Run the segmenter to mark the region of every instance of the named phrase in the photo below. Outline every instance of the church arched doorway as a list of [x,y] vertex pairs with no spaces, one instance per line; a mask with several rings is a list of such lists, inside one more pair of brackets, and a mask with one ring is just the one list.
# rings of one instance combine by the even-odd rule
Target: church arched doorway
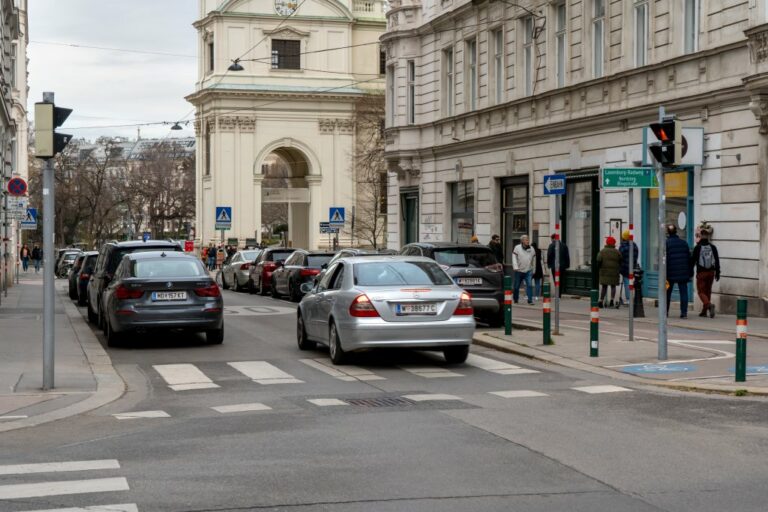
[[310,173],[310,166],[304,154],[296,148],[281,147],[274,150],[265,157],[261,168],[263,177],[261,214],[262,226],[262,240],[282,240],[294,247],[309,248],[310,243],[309,224],[309,211],[310,195],[307,178]]

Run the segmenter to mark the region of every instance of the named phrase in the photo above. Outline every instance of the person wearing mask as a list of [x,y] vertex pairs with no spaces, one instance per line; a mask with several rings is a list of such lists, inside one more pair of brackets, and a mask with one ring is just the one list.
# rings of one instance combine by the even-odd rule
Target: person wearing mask
[[[619,248],[619,251],[622,256],[620,273],[622,277],[624,296],[626,299],[626,304],[629,304],[630,300],[629,285],[629,260],[630,244],[631,242],[633,253],[633,269],[639,269],[639,255],[638,248],[634,241],[630,242],[629,237],[630,233],[627,229],[622,232],[622,241]],[[624,300],[620,298],[620,305],[625,305]]]
[[562,284],[565,270],[570,267],[570,260],[568,247],[561,240],[557,239],[555,234],[551,234],[551,241],[547,250],[547,267],[549,268],[552,275],[553,283],[553,298],[554,296],[554,284],[555,258],[556,246],[559,246],[560,283],[561,284],[560,291],[562,291]]
[[666,279],[670,285],[667,289],[667,302],[666,306],[668,315],[672,293],[675,285],[677,284],[679,290],[680,300],[680,318],[687,318],[688,300],[688,283],[692,275],[693,271],[690,264],[691,252],[687,242],[678,237],[676,226],[669,224],[667,228],[666,253],[667,262],[666,271]]
[[523,235],[520,240],[521,243],[514,248],[512,257],[513,261],[513,268],[515,272],[513,292],[514,303],[519,303],[519,288],[522,281],[525,280],[528,304],[533,304],[533,293],[531,280],[535,262],[535,251],[530,245],[528,235]]
[[[597,254],[597,264],[599,272],[599,283],[601,287],[600,298],[597,304],[599,308],[608,307],[612,308],[619,305],[614,303],[614,298],[616,294],[616,288],[620,283],[620,270],[622,259],[620,252],[615,247],[616,241],[614,237],[609,236],[603,249]],[[606,294],[609,286],[611,290],[610,301],[606,300]]]
[[39,274],[41,264],[42,256],[42,252],[39,246],[35,244],[33,249],[31,255],[35,268],[35,272]]
[[24,272],[28,271],[30,257],[31,255],[28,247],[25,243],[20,250],[19,256],[22,263],[22,267]]
[[543,277],[544,276],[542,262],[542,255],[541,251],[538,247],[536,242],[532,242],[530,246],[534,248],[535,256],[535,263],[533,269],[532,277],[534,285],[534,302],[538,302],[538,300],[541,296]]
[[499,235],[495,234],[492,236],[488,246],[492,251],[498,263],[503,263],[504,257],[502,244],[500,243],[500,239]]
[[710,318],[714,318],[715,314],[715,306],[711,301],[712,286],[714,281],[719,281],[720,277],[720,262],[718,250],[715,245],[710,242],[711,230],[707,227],[703,227],[700,231],[700,239],[694,248],[691,260],[691,266],[696,272],[696,286],[698,295],[702,303],[702,310],[699,316],[704,317],[708,314]]

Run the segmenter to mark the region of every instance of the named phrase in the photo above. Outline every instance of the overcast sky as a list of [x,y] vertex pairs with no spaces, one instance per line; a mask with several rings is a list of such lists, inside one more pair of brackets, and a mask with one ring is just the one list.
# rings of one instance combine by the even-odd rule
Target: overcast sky
[[[137,127],[107,128],[85,128],[100,126],[123,125],[140,122],[174,121],[193,118],[191,105],[184,100],[184,96],[194,91],[197,69],[196,50],[196,30],[190,25],[196,20],[198,0],[29,0],[29,113],[33,116],[33,104],[42,99],[42,91],[55,91],[55,104],[74,109],[73,113],[60,131],[91,139],[104,135],[120,135],[136,138]],[[164,137],[169,134],[170,125],[141,126],[141,137]],[[92,46],[137,51],[171,53],[177,56],[155,55],[64,46],[58,44]],[[181,131],[173,131],[170,136],[193,136],[192,122]]]

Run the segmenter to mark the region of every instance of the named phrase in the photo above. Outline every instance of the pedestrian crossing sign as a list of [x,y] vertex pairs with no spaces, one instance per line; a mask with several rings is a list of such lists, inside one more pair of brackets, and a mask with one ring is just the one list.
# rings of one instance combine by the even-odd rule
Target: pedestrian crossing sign
[[232,219],[232,207],[227,207],[220,206],[216,207],[215,226],[215,230],[227,230],[231,229]]
[[26,208],[25,214],[20,223],[20,228],[23,230],[37,230],[37,208]]
[[331,207],[329,211],[329,225],[333,227],[334,226],[343,226],[345,223],[345,208],[341,207]]

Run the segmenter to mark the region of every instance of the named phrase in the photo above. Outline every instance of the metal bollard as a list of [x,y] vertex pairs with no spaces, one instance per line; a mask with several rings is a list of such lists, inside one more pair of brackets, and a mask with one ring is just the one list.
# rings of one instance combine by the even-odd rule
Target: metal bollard
[[545,282],[543,286],[543,345],[552,345],[551,330],[551,315],[550,292],[550,288],[549,283]]
[[512,331],[512,276],[504,276],[504,311],[505,335],[511,335]]
[[735,382],[746,382],[747,329],[747,300],[740,297],[737,301],[736,344]]
[[599,318],[598,295],[598,290],[591,290],[590,294],[591,296],[591,312],[590,335],[590,357],[598,357],[599,353]]

